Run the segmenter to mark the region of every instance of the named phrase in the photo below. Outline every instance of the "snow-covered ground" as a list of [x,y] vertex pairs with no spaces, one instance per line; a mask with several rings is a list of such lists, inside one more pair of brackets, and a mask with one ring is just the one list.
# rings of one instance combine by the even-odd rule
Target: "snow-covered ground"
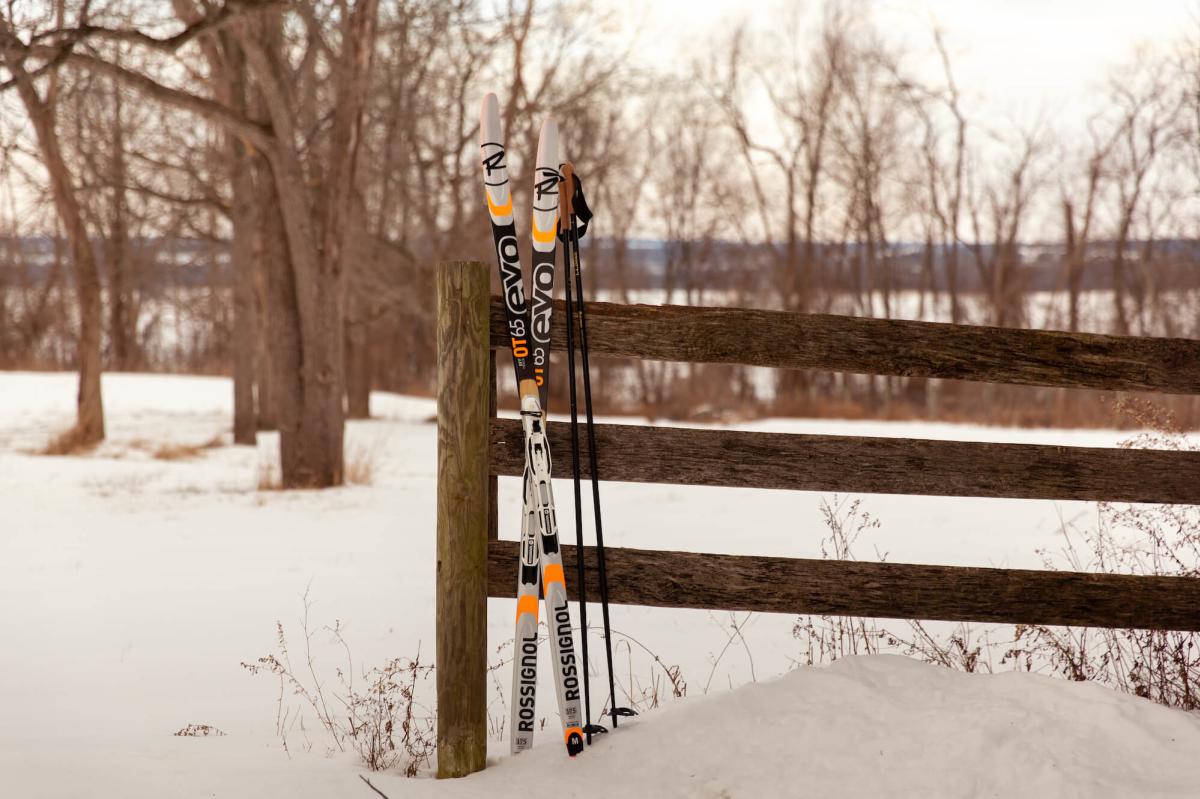
[[[72,374],[0,374],[0,797],[372,796],[352,755],[327,755],[327,740],[312,719],[289,734],[290,758],[275,735],[279,684],[239,665],[276,650],[276,619],[298,653],[303,593],[308,592],[316,672],[330,689],[347,653],[319,629],[339,621],[357,672],[393,657],[434,656],[434,432],[432,400],[376,394],[373,420],[349,424],[350,458],[373,462],[373,483],[322,492],[258,491],[259,475],[275,458],[275,438],[265,434],[256,448],[228,446],[230,387],[226,379],[106,374],[104,386],[110,440],[86,457],[59,458],[28,454],[72,421],[75,385]],[[469,779],[447,782],[374,774],[371,781],[390,796],[583,796],[615,778],[627,796],[942,795],[1188,796],[1200,793],[1193,764],[1200,749],[1200,718],[1092,686],[1027,675],[965,675],[893,657],[852,658],[825,669],[793,669],[800,652],[789,616],[737,614],[746,639],[730,647],[730,614],[615,607],[619,690],[640,698],[657,689],[665,708],[649,712],[575,761],[566,761],[557,742],[549,684],[541,689],[547,729],[533,752],[511,760],[499,736],[491,744],[492,767]],[[609,483],[605,492],[605,539],[615,546],[818,557],[823,535],[818,494]],[[1060,523],[1096,513],[1089,504],[869,495],[862,506],[882,523],[857,542],[864,558],[878,549],[894,561],[1038,568],[1037,547],[1054,549]],[[1110,431],[1035,431],[911,423],[768,420],[744,429],[1112,445],[1129,434]],[[503,661],[511,631],[511,601],[490,600],[489,631],[493,663]],[[501,536],[512,537],[520,503],[516,480],[501,480]],[[164,444],[203,444],[219,434],[226,443],[174,461],[153,457]],[[677,701],[663,679],[663,665],[679,667],[688,696]],[[173,737],[187,724],[212,724],[225,737]],[[561,520],[573,519],[568,483],[557,491]],[[418,683],[418,702],[432,704],[433,679]],[[498,693],[492,711],[497,722],[507,716]],[[506,687],[508,667],[495,672]]]

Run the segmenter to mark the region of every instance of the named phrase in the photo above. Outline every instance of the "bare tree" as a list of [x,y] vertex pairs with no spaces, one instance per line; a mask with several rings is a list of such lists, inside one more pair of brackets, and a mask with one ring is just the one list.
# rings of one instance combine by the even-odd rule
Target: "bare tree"
[[[921,123],[922,135],[920,151],[923,171],[923,189],[926,195],[924,229],[926,243],[923,268],[925,284],[931,291],[936,283],[935,272],[938,250],[943,256],[946,292],[948,296],[950,322],[960,324],[963,317],[959,294],[959,254],[962,243],[960,229],[966,172],[968,123],[962,107],[961,91],[955,78],[943,30],[935,25],[933,37],[942,67],[945,85],[937,89],[898,75],[899,82],[909,95],[912,108]],[[949,153],[942,142],[943,120],[938,111],[949,116],[950,138]],[[922,296],[922,310],[918,315],[924,317],[924,300]]]
[[1044,148],[1037,129],[1022,133],[1016,155],[990,185],[983,188],[982,196],[971,196],[968,203],[973,236],[972,251],[991,310],[991,324],[999,326],[1019,326],[1024,320],[1023,292],[1025,279],[1020,249],[1022,227],[1034,195],[1042,179],[1039,161]]
[[[9,76],[2,84],[4,88],[14,87],[35,130],[42,163],[47,172],[56,210],[68,241],[77,295],[80,321],[76,358],[79,372],[76,425],[70,439],[80,445],[88,445],[104,440],[105,428],[101,388],[101,343],[102,323],[100,271],[70,169],[64,155],[57,124],[58,74],[60,63],[53,59],[37,62],[37,42],[43,31],[40,19],[28,21],[24,40],[18,33],[18,21],[10,17],[11,11],[0,10],[0,64]],[[65,0],[57,0],[51,25],[60,29],[66,26]],[[80,12],[81,22],[86,22],[88,6],[86,2]]]
[[869,37],[858,44],[846,68],[839,77],[845,101],[835,127],[835,140],[841,159],[840,182],[847,205],[847,218],[843,229],[852,231],[858,264],[858,280],[861,302],[860,313],[875,315],[875,295],[880,295],[884,317],[892,317],[894,284],[886,212],[890,204],[886,192],[889,177],[896,172],[901,143],[902,87],[896,86],[893,76],[897,70],[882,42]]
[[[758,73],[757,88],[766,93],[783,141],[777,145],[764,143],[747,117],[747,92],[753,89],[743,77],[743,65],[752,46],[745,27],[734,30],[722,65],[714,66],[716,100],[736,138],[750,182],[750,195],[762,237],[774,260],[777,286],[783,306],[796,311],[807,308],[817,257],[818,198],[826,175],[830,129],[839,97],[840,79],[846,67],[849,18],[843,5],[831,5],[815,43],[815,53],[801,53],[797,45],[799,17],[793,14],[789,28],[789,69],[780,76],[778,72]],[[759,156],[773,168],[773,180],[763,180]],[[777,181],[783,182],[781,201],[771,187]]]
[[1134,223],[1139,212],[1148,175],[1163,150],[1177,133],[1177,123],[1181,108],[1181,96],[1169,89],[1170,72],[1164,64],[1147,57],[1128,70],[1114,74],[1110,80],[1110,100],[1120,114],[1117,142],[1112,154],[1113,165],[1113,181],[1116,191],[1116,229],[1114,234],[1112,277],[1116,333],[1126,334],[1130,332],[1126,296],[1129,280],[1127,265]]
[[[278,218],[260,227],[279,240],[263,242],[268,268],[269,325],[279,427],[283,484],[289,487],[320,487],[343,482],[344,395],[342,362],[345,274],[351,267],[344,253],[351,228],[347,221],[354,189],[362,115],[374,47],[378,0],[360,0],[348,9],[317,4],[293,4],[283,11],[273,3],[231,2],[208,12],[173,36],[158,39],[135,28],[86,28],[88,37],[135,42],[154,51],[174,53],[205,33],[227,29],[237,37],[262,102],[266,120],[249,119],[217,98],[191,93],[122,67],[91,52],[67,51],[70,61],[115,76],[157,100],[200,115],[241,136],[261,153],[269,167],[269,180],[259,181],[258,207],[275,209]],[[298,27],[284,27],[286,14],[296,14]]]
[[[1080,323],[1079,302],[1082,281],[1097,208],[1106,175],[1106,163],[1115,141],[1115,133],[1102,134],[1098,129],[1099,121],[1094,118],[1089,128],[1091,144],[1084,167],[1081,187],[1079,181],[1063,182],[1059,189],[1064,221],[1066,284],[1069,305],[1068,320],[1068,329],[1073,332],[1078,331]],[[1075,198],[1081,194],[1083,198],[1081,208]]]

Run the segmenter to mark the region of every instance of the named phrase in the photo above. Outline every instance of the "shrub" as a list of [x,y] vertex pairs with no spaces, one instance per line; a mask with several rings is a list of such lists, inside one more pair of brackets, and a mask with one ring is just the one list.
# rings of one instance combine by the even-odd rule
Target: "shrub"
[[[1076,681],[1096,681],[1164,705],[1189,710],[1200,710],[1200,634],[1194,632],[1029,625],[977,627],[967,624],[955,624],[947,634],[934,633],[920,621],[910,619],[904,632],[881,628],[873,618],[800,616],[792,629],[802,648],[802,662],[810,665],[830,662],[844,655],[895,652],[966,672],[992,672],[999,668],[1055,674]],[[1064,543],[1061,550],[1037,550],[1046,569],[1109,573],[1200,578],[1200,507],[1188,505],[1143,505],[1123,503],[1097,503],[1096,525],[1083,527],[1064,521],[1060,528]],[[1151,430],[1121,443],[1121,447],[1195,451],[1200,448],[1189,440],[1172,415],[1147,403],[1122,400],[1115,407],[1135,424]],[[822,510],[829,535],[822,543],[822,556],[853,561],[853,546],[859,534],[879,524],[860,509],[859,502],[838,502],[836,495],[832,504],[822,501]]]
[[[363,765],[374,772],[400,767],[406,776],[415,776],[422,767],[429,765],[435,749],[435,715],[417,700],[418,689],[433,672],[433,666],[421,664],[419,651],[414,658],[394,658],[360,673],[357,686],[350,649],[343,636],[340,622],[321,628],[345,653],[345,664],[336,668],[337,690],[328,692],[318,676],[318,667],[312,651],[312,642],[315,632],[309,625],[310,602],[306,591],[301,627],[304,645],[304,662],[298,671],[293,665],[285,631],[281,622],[276,623],[277,651],[241,665],[252,674],[267,673],[278,678],[280,691],[277,706],[276,729],[285,751],[290,753],[289,736],[299,727],[300,732],[306,734],[303,723],[304,713],[311,713],[326,732],[330,751],[355,751]],[[296,698],[296,706],[284,702],[288,695]]]

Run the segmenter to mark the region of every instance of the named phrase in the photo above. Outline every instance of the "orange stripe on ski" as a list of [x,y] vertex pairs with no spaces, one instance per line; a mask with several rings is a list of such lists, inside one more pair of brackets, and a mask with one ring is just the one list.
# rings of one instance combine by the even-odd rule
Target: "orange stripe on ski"
[[536,218],[533,219],[532,226],[532,237],[536,243],[550,243],[555,240],[557,224],[557,213],[555,220],[548,231],[542,231],[537,228]]
[[538,612],[538,599],[536,595],[523,595],[518,598],[516,614],[518,622],[523,614],[532,614],[534,621],[537,622]]
[[555,582],[562,583],[565,587],[565,581],[563,567],[561,564],[549,564],[544,568],[543,575],[543,580],[544,584],[549,584]]
[[490,211],[493,216],[502,217],[511,215],[513,207],[511,192],[507,201],[504,205],[498,205],[493,202],[488,191],[485,188],[485,197]]

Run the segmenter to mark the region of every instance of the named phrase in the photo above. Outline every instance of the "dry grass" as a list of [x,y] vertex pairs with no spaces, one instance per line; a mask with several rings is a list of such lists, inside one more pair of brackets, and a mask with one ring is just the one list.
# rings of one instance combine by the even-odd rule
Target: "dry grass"
[[206,451],[218,448],[224,445],[223,434],[217,434],[203,443],[195,444],[172,443],[162,444],[153,450],[152,457],[157,460],[169,461],[188,460],[199,457]]
[[[436,711],[422,702],[421,695],[428,691],[435,667],[421,663],[419,650],[413,658],[393,657],[380,666],[369,668],[355,666],[340,622],[315,629],[308,620],[312,606],[307,590],[302,598],[304,607],[300,622],[300,638],[303,649],[294,665],[283,623],[276,621],[276,651],[240,665],[253,675],[270,674],[278,680],[276,731],[285,752],[290,752],[289,736],[297,733],[303,737],[305,750],[312,747],[303,721],[314,717],[326,734],[326,753],[356,751],[362,764],[373,772],[398,768],[410,778],[431,765],[436,747]],[[320,633],[345,654],[343,665],[318,665],[311,643]],[[337,679],[331,691],[317,674],[332,670]]]
[[[1200,710],[1200,633],[1187,631],[1052,627],[1041,625],[1020,625],[1008,656],[1029,668],[1031,663],[1068,679],[1097,681],[1161,704],[1191,711]],[[1061,530],[1063,543],[1059,551],[1039,550],[1046,569],[1177,577],[1200,579],[1200,512],[1193,505],[1141,505],[1125,503],[1099,503],[1096,526],[1078,527],[1064,521]],[[1178,420],[1171,411],[1151,403],[1127,402],[1118,408],[1138,427],[1149,429],[1121,446],[1195,452],[1198,446],[1183,434]]]
[[356,485],[371,485],[373,482],[381,448],[380,443],[377,441],[370,445],[356,445],[348,448],[344,458],[344,477],[346,483]]
[[190,723],[173,734],[177,737],[224,737],[226,733],[211,725],[207,724],[194,724]]
[[[1169,706],[1191,711],[1200,710],[1200,633],[1185,631],[1075,627],[1021,624],[979,628],[961,623],[944,632],[936,632],[917,620],[907,620],[906,627],[881,627],[874,618],[801,615],[792,629],[802,648],[799,664],[827,663],[849,654],[899,653],[966,672],[1008,670],[1047,673],[1075,681],[1093,681]],[[1078,526],[1065,520],[1061,524],[1062,546],[1038,550],[1046,570],[1200,578],[1200,512],[1192,505],[1143,505],[1123,503],[1098,503],[1095,524]],[[1187,438],[1175,413],[1157,404],[1126,398],[1113,404],[1129,426],[1150,430],[1121,445],[1126,447],[1195,452],[1199,447]],[[847,507],[836,501],[822,505],[830,535],[822,544],[823,556],[853,561],[853,546],[858,533],[878,523],[859,511],[857,501]]]
[[38,453],[43,455],[54,456],[68,456],[84,454],[95,449],[100,442],[93,440],[88,440],[78,426],[74,426],[54,436]]
[[91,492],[102,497],[127,496],[143,494],[149,484],[155,480],[156,476],[152,473],[145,470],[138,470],[130,473],[118,474],[83,481],[82,485]]
[[[348,447],[344,455],[343,470],[344,483],[351,485],[372,485],[381,449],[381,442],[377,441],[370,445],[357,445]],[[277,459],[270,455],[264,457],[261,452],[258,465],[256,485],[259,491],[276,491],[284,489],[280,465]]]
[[282,476],[277,462],[273,459],[264,460],[260,459],[258,463],[256,486],[258,491],[276,491],[282,489]]
[[[596,393],[594,410],[597,415],[639,416],[654,420],[733,423],[769,417],[783,417],[903,421],[927,421],[1004,426],[1074,428],[1132,428],[1139,425],[1119,407],[1125,403],[1149,400],[1170,411],[1182,429],[1200,430],[1200,397],[978,383],[939,379],[875,377],[873,382],[860,375],[838,376],[832,373],[813,372],[789,389],[765,393],[746,379],[753,372],[721,364],[693,365],[690,378],[683,368],[655,377],[651,390],[640,388],[637,372],[616,367],[610,359],[593,358],[593,381],[609,388]],[[518,411],[516,392],[501,390],[497,398],[501,410]],[[563,396],[566,390],[565,377],[552,377],[552,396]]]

